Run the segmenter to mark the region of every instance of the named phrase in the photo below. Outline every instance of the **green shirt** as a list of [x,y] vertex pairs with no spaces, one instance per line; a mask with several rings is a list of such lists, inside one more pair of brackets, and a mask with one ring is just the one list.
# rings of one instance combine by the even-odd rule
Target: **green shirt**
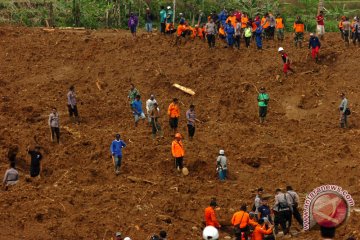
[[257,100],[258,100],[258,106],[261,107],[267,107],[269,99],[269,95],[266,93],[259,93]]
[[140,95],[139,91],[135,88],[134,89],[129,91],[129,95],[128,96],[130,100],[131,103],[133,103],[137,95]]

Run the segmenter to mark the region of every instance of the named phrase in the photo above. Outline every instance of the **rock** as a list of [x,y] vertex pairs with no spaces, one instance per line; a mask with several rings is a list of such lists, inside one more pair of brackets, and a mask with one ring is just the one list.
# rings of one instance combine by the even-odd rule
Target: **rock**
[[193,231],[197,231],[199,229],[195,226],[193,226],[192,229]]

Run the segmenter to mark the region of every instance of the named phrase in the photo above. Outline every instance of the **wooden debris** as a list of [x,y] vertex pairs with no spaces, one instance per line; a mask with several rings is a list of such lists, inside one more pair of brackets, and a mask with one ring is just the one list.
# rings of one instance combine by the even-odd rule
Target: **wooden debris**
[[42,30],[45,32],[53,32],[56,30],[53,28],[43,28]]
[[154,185],[158,184],[157,183],[144,179],[139,178],[131,176],[129,176],[126,178],[133,182],[140,183],[138,182],[146,183]]
[[174,87],[188,94],[193,96],[194,94],[195,96],[195,92],[191,89],[180,85],[175,83],[174,85],[173,83],[173,87]]

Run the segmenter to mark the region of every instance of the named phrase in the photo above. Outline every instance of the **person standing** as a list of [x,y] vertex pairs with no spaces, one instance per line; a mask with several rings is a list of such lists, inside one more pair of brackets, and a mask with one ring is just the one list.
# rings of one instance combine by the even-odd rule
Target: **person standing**
[[261,87],[258,95],[257,102],[258,100],[259,112],[259,117],[261,125],[263,123],[264,123],[267,113],[267,109],[269,100],[269,96],[266,92],[265,88],[263,87]]
[[195,132],[195,126],[196,118],[195,107],[192,103],[188,111],[187,109],[186,116],[188,122],[187,123],[189,139],[192,140],[194,136]]
[[351,31],[351,24],[349,20],[349,18],[345,17],[344,21],[342,23],[342,28],[344,40],[346,46],[349,46],[350,42],[350,39],[349,39]]
[[40,147],[38,146],[35,147],[34,150],[30,150],[30,146],[28,146],[27,149],[28,154],[31,156],[30,172],[30,176],[32,177],[36,177],[39,176],[40,178],[41,166],[42,155],[40,152]]
[[360,44],[360,26],[359,17],[355,17],[354,19],[354,23],[352,24],[353,30],[353,43],[355,46],[357,41],[359,46]]
[[212,200],[209,207],[205,208],[205,215],[204,213],[205,222],[206,226],[212,226],[218,228],[222,227],[221,226],[218,221],[216,217],[215,210],[215,209],[217,206],[217,205],[216,201]]
[[291,202],[291,198],[288,193],[282,193],[281,189],[276,189],[275,202],[274,208],[273,209],[275,213],[275,217],[274,221],[275,227],[275,232],[277,235],[278,231],[278,225],[280,224],[281,227],[284,233],[284,235],[288,235],[291,224],[292,213]]
[[244,30],[244,35],[246,47],[248,48],[250,47],[250,43],[252,35],[252,30],[250,22],[249,21],[245,29]]
[[258,50],[262,50],[262,40],[263,28],[259,22],[256,22],[256,27],[257,25],[255,32],[255,37],[257,48]]
[[164,6],[161,6],[160,15],[160,32],[163,34],[165,34],[166,22],[166,11]]
[[227,24],[225,28],[226,37],[228,46],[231,48],[233,47],[234,43],[234,38],[235,30],[233,26],[231,21],[229,20],[227,23]]
[[287,77],[288,73],[288,71],[290,71],[294,73],[293,69],[290,66],[290,61],[288,55],[285,51],[283,47],[279,47],[278,51],[281,56],[283,63],[283,71],[285,78]]
[[137,95],[140,95],[140,93],[135,87],[133,83],[131,83],[130,86],[129,95],[128,93],[128,98],[130,102],[130,107],[132,107],[132,103],[134,102]]
[[173,24],[173,12],[170,5],[169,7],[168,5],[167,9],[166,22],[168,24]]
[[294,40],[295,42],[295,47],[298,47],[298,43],[300,48],[302,48],[302,44],[304,36],[304,33],[305,29],[303,21],[302,21],[300,16],[297,16],[296,21],[295,20],[293,28],[295,32]]
[[261,187],[257,189],[257,195],[255,196],[254,203],[252,211],[256,213],[254,214],[258,214],[259,208],[261,205],[263,191],[264,191],[262,187]]
[[180,116],[180,109],[178,103],[178,99],[176,98],[174,98],[172,103],[169,105],[168,110],[169,121],[170,127],[173,131],[173,135],[174,134],[177,132],[178,124],[178,120]]
[[278,41],[282,41],[281,42],[284,40],[284,21],[280,14],[277,14],[277,16],[275,20],[276,22],[277,37]]
[[240,49],[241,36],[242,32],[242,26],[240,21],[236,19],[235,35],[235,47],[236,45],[237,49]]
[[153,107],[149,115],[151,119],[152,133],[153,139],[157,138],[156,137],[156,134],[159,133],[161,138],[163,135],[160,124],[158,123],[158,119],[160,115],[159,112],[158,104],[155,102]]
[[133,37],[136,37],[136,32],[138,24],[138,17],[132,12],[131,11],[130,16],[128,22],[128,26],[130,30]]
[[3,180],[3,186],[6,191],[8,187],[14,185],[18,182],[19,176],[18,172],[15,168],[15,162],[10,162],[10,168],[7,170],[6,171]]
[[181,171],[183,168],[183,160],[185,153],[183,142],[181,141],[182,137],[180,133],[176,133],[175,136],[175,138],[172,143],[172,155],[175,159],[175,166],[178,171]]
[[303,227],[303,220],[300,213],[298,209],[299,203],[299,197],[297,193],[293,190],[292,186],[287,186],[286,188],[287,192],[291,198],[292,206],[292,213],[294,217],[298,222],[301,227]]
[[348,101],[346,97],[345,98],[345,93],[341,93],[340,96],[342,100],[339,106],[340,118],[340,127],[342,128],[346,128],[348,127],[347,120],[347,115],[348,115],[350,111],[348,107]]
[[53,108],[51,114],[50,112],[48,123],[50,128],[51,134],[51,139],[53,143],[55,139],[55,137],[56,137],[58,145],[60,142],[60,134],[59,119],[59,115],[56,108]]
[[319,59],[318,57],[319,53],[319,48],[320,50],[321,44],[319,38],[312,33],[310,33],[309,45],[309,49],[311,48],[312,50],[311,55],[312,53],[312,58],[316,60],[317,63]]
[[[69,91],[67,94],[68,105],[68,109],[70,120],[74,123],[79,123],[78,114],[77,104],[76,97],[75,88],[74,86],[70,86]],[[74,115],[74,119],[73,117]]]
[[116,134],[115,139],[116,140],[113,140],[110,146],[110,151],[112,155],[113,162],[116,175],[117,175],[120,173],[120,169],[122,162],[122,148],[125,148],[126,146],[125,142],[124,141],[120,139],[120,134]]
[[242,205],[240,209],[240,211],[234,213],[231,222],[234,228],[234,232],[235,234],[236,240],[242,240],[242,233],[244,233],[244,238],[247,239],[248,239],[249,231],[249,218],[250,220],[249,214],[245,211],[247,210],[247,206],[246,205]]
[[142,109],[142,101],[139,99],[141,98],[140,95],[137,95],[134,102],[132,104],[132,109],[134,114],[135,122],[135,127],[137,127],[138,123],[138,122],[141,118],[143,121],[146,117]]
[[276,25],[276,20],[272,13],[269,12],[269,17],[268,15],[269,23],[269,27],[270,39],[274,40],[275,31]]
[[150,10],[150,8],[146,8],[145,19],[145,26],[146,30],[148,33],[152,33],[153,19],[154,19],[153,15]]
[[222,180],[222,181],[227,179],[227,156],[226,158],[224,150],[220,150],[219,152],[219,156],[217,158],[217,162],[216,160],[218,173],[219,175],[219,179]]
[[319,15],[316,17],[317,27],[317,33],[321,40],[323,40],[325,32],[324,23],[324,18],[323,11],[320,11]]
[[150,114],[153,108],[154,108],[154,104],[158,102],[156,100],[154,96],[155,95],[151,95],[149,99],[146,102],[146,107],[148,118],[149,124],[151,124],[151,118]]
[[205,26],[206,37],[207,39],[209,48],[214,48],[215,46],[215,40],[216,30],[216,26],[213,19],[211,17],[208,22]]

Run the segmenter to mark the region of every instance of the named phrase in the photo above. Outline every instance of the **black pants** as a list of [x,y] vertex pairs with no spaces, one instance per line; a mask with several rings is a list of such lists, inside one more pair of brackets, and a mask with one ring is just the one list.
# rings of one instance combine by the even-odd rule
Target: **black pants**
[[161,131],[161,128],[159,124],[158,123],[158,118],[151,118],[152,131],[152,135],[153,133],[154,135],[158,132]]
[[57,141],[59,144],[60,136],[60,131],[58,127],[51,127],[51,135],[52,139],[55,139],[55,134],[56,136]]
[[161,22],[161,33],[165,33],[165,30],[166,26],[164,21],[162,24]]
[[293,211],[292,213],[294,217],[298,222],[302,227],[303,225],[303,220],[299,211],[297,207],[293,207]]
[[169,124],[172,130],[173,129],[177,129],[178,125],[178,118],[170,118],[169,123]]
[[358,41],[360,45],[360,33],[355,32],[354,34],[353,32],[353,44],[356,44],[356,41]]
[[189,137],[193,138],[192,137],[194,136],[195,132],[195,126],[187,124],[189,125],[187,125],[188,129],[188,133]]
[[259,107],[259,117],[264,117],[262,118],[266,117],[267,113],[267,107]]
[[245,37],[245,39],[246,47],[249,48],[250,44],[251,37]]
[[175,167],[178,168],[178,166],[181,170],[183,167],[183,157],[177,157],[179,158],[175,158]]
[[274,226],[275,224],[275,232],[277,235],[278,231],[278,225],[280,224],[281,227],[285,235],[289,233],[290,225],[291,227],[291,222],[292,214],[290,210],[283,210],[285,211],[280,211],[275,213]]
[[40,173],[40,167],[30,167],[30,175],[31,177],[35,177],[39,175]]
[[235,46],[239,49],[240,48],[240,44],[241,36],[239,35],[237,36],[235,36]]
[[76,104],[72,109],[71,105],[68,105],[69,116],[72,117],[74,115],[76,117],[78,117],[78,112]]
[[242,233],[244,233],[244,238],[247,239],[248,239],[249,231],[249,227],[247,226],[243,228],[241,228],[235,227],[235,231],[234,229],[236,240],[242,240]]
[[209,34],[207,35],[207,39],[209,47],[210,48],[216,47],[215,46],[215,36],[213,34]]

